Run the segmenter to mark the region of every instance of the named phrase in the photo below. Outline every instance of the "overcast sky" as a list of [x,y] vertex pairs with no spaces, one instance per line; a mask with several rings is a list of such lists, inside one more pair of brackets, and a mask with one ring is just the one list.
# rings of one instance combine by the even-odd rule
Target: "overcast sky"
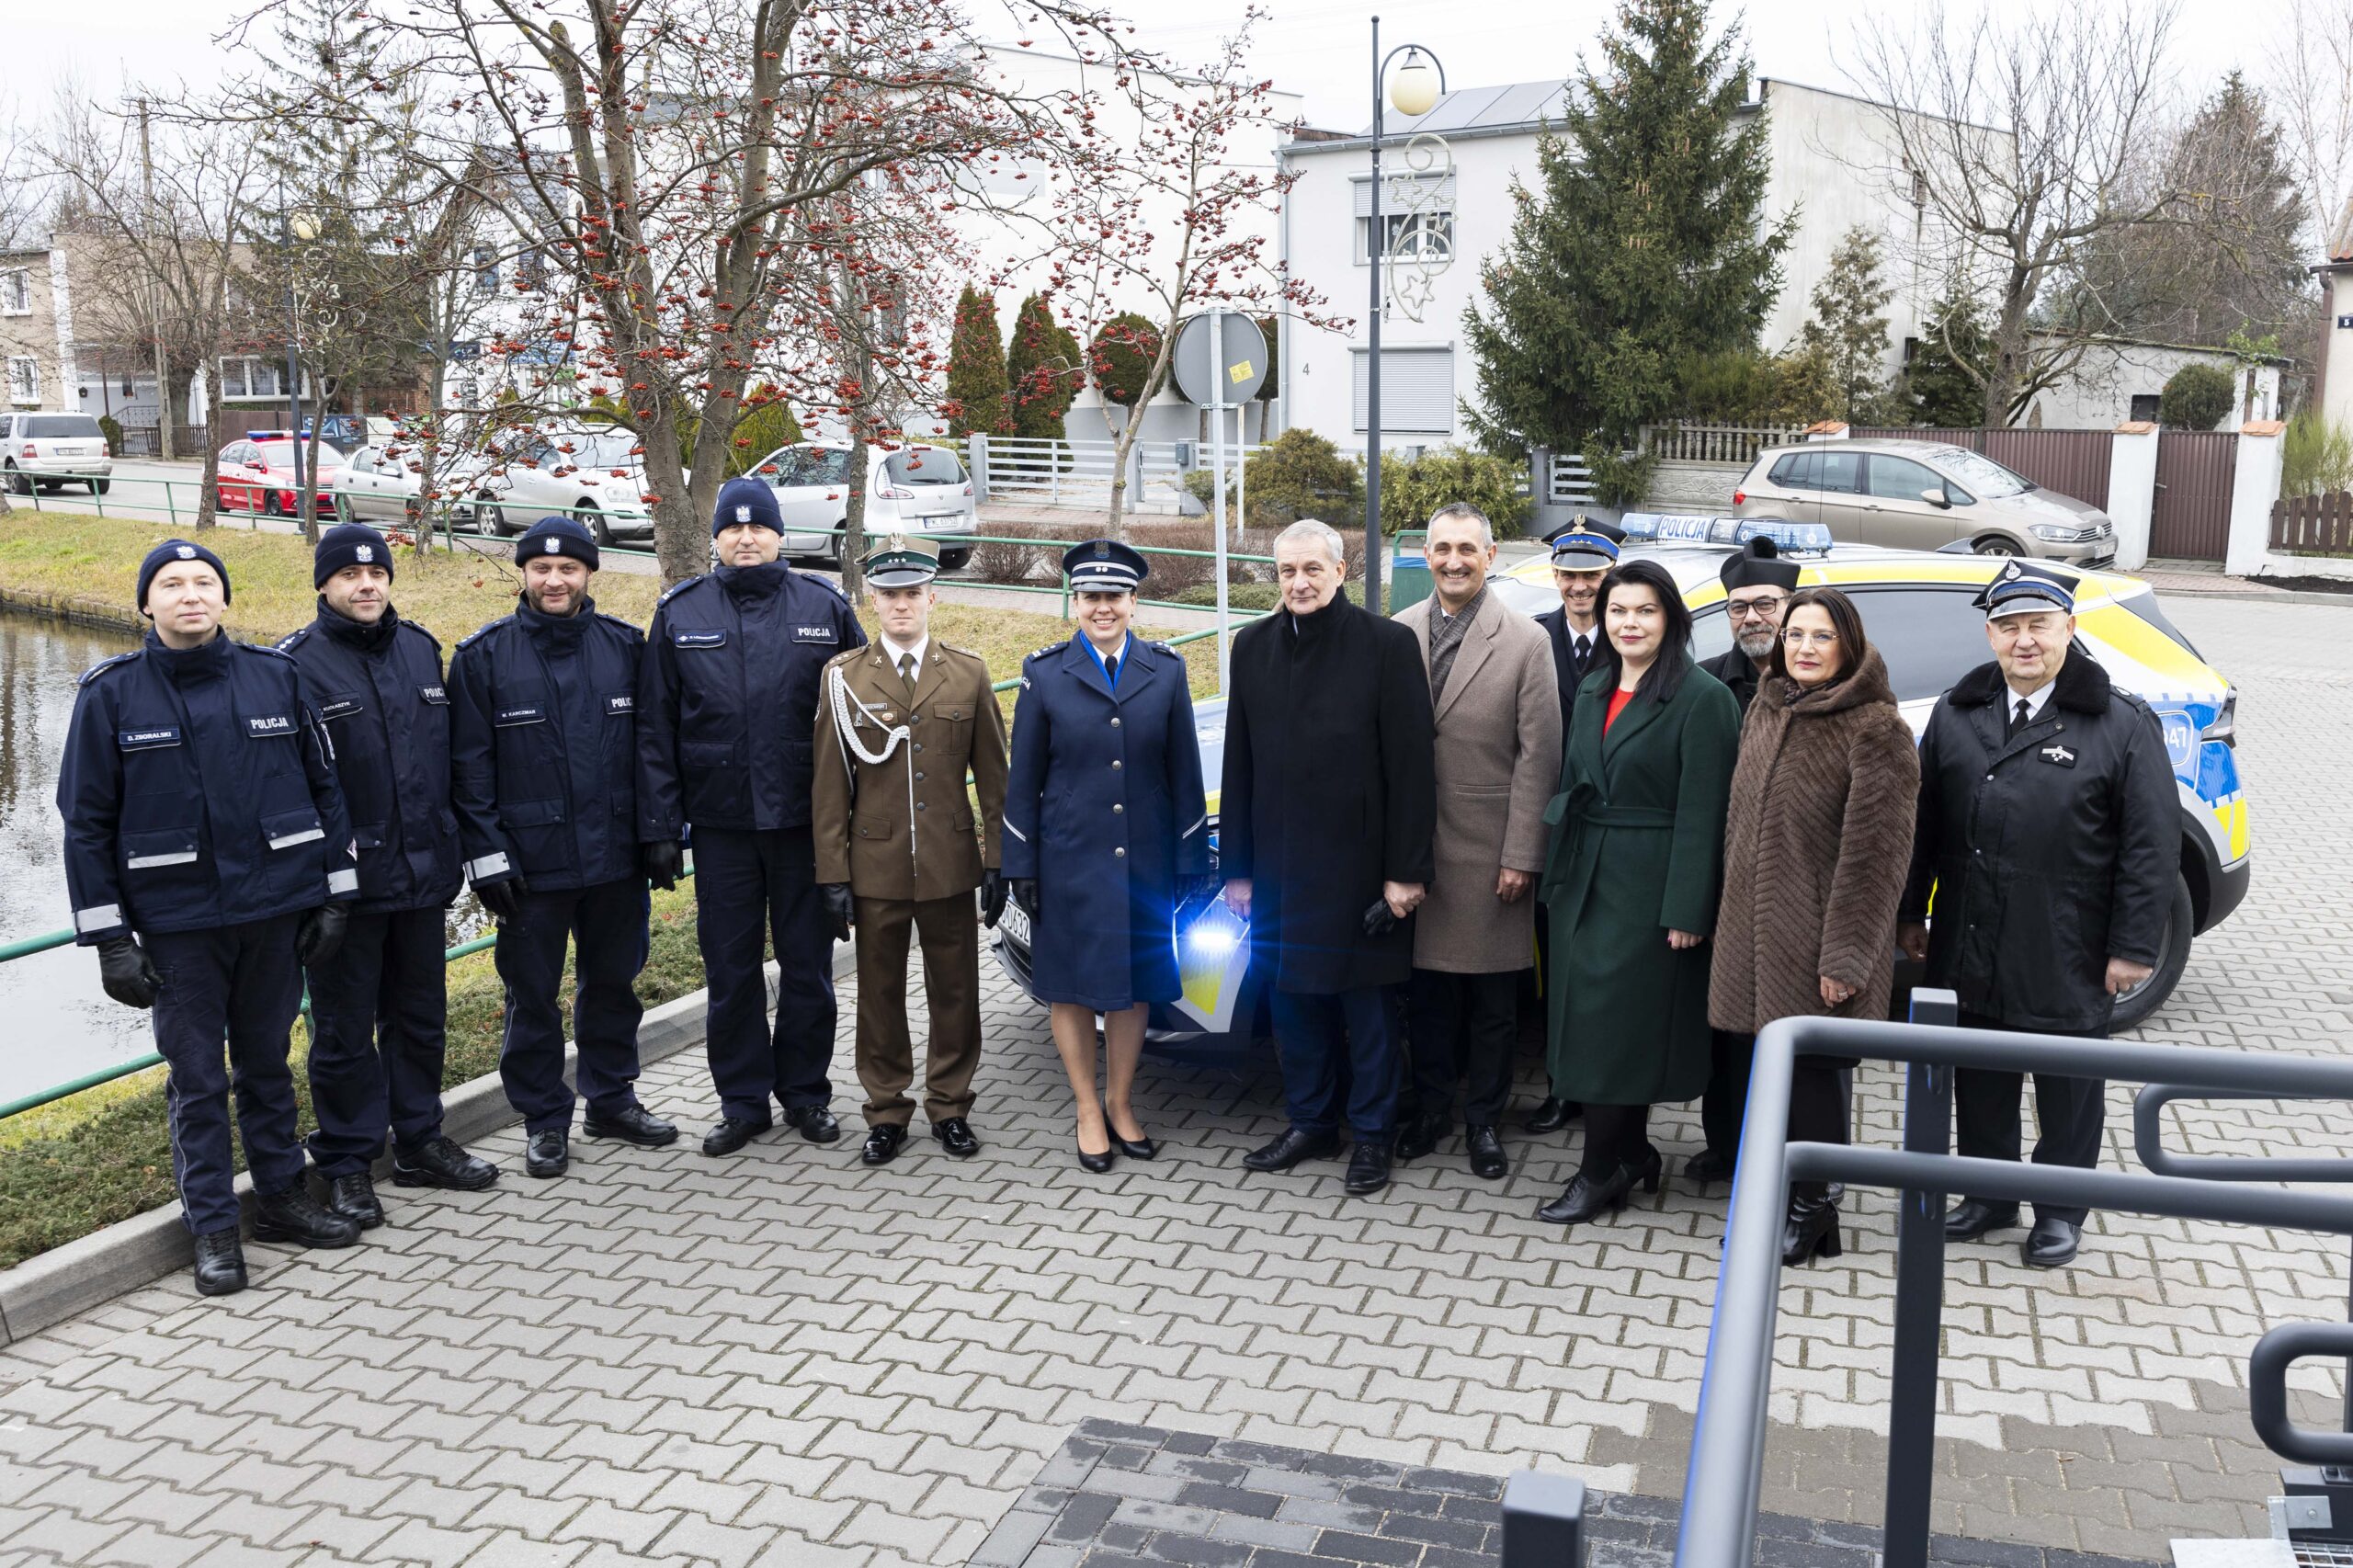
[[[1451,87],[1564,77],[1614,10],[1614,0],[1271,0],[1275,19],[1260,23],[1255,53],[1260,69],[1281,87],[1304,94],[1310,122],[1353,131],[1369,120],[1369,10],[1381,11],[1384,43],[1417,42],[1440,55]],[[55,83],[70,72],[91,89],[109,95],[125,77],[160,87],[181,78],[203,85],[222,68],[212,38],[248,7],[229,0],[114,0],[86,7],[22,2],[9,20],[6,86],[19,116],[44,115]],[[1813,0],[1753,0],[1745,8],[1748,39],[1762,73],[1830,88],[1852,85],[1839,66],[1849,51],[1847,9]],[[2282,7],[2238,0],[2184,0],[2172,50],[2184,90],[2194,97],[2235,63],[2258,79]],[[1204,55],[1238,23],[1246,6],[1239,0],[1104,0],[1139,23],[1139,39],[1183,59]],[[1986,0],[2001,12],[2023,12],[2086,0]]]

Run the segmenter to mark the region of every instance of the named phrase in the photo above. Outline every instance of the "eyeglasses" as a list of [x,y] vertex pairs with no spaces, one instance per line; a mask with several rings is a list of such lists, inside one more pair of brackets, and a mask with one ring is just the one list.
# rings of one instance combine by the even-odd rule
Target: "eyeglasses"
[[1835,631],[1808,631],[1804,630],[1793,628],[1782,631],[1782,641],[1785,646],[1792,648],[1820,647],[1826,648],[1836,645],[1838,638]]
[[1731,600],[1727,602],[1727,613],[1729,618],[1735,620],[1745,619],[1769,619],[1778,614],[1788,599],[1783,595],[1747,600]]

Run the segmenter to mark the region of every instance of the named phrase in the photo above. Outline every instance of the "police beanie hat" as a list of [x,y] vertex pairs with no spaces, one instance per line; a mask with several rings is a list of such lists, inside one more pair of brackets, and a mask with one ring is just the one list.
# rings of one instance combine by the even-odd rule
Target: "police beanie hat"
[[230,600],[230,576],[222,561],[210,550],[199,544],[176,539],[164,541],[144,558],[140,568],[137,583],[136,606],[144,613],[149,588],[155,575],[167,565],[183,561],[199,561],[210,566],[219,576],[222,585],[224,605]]
[[534,556],[566,556],[579,560],[592,571],[598,568],[600,557],[597,544],[588,530],[576,520],[567,516],[552,515],[541,517],[517,540],[514,558],[518,564]]
[[390,578],[393,574],[392,553],[381,533],[365,525],[354,523],[334,527],[322,534],[314,551],[314,587],[319,587],[344,568],[358,565],[380,565]]
[[781,535],[781,517],[774,494],[766,483],[747,476],[728,481],[720,491],[712,519],[711,532],[714,539],[728,527],[754,523]]

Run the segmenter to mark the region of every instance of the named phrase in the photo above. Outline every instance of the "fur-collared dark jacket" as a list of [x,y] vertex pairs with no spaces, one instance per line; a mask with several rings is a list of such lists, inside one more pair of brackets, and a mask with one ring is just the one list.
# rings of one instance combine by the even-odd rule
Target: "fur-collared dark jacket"
[[1957,991],[1961,1007],[2025,1030],[2104,1028],[2112,1006],[2103,983],[2109,958],[2155,965],[2179,863],[2179,810],[2177,789],[2158,720],[2140,699],[2115,687],[2104,668],[2078,649],[2071,651],[2040,714],[2013,737],[2006,728],[2015,699],[1992,662],[1971,671],[1937,703],[1923,738],[1917,824],[1901,919],[1927,920],[1934,895],[1926,983]]

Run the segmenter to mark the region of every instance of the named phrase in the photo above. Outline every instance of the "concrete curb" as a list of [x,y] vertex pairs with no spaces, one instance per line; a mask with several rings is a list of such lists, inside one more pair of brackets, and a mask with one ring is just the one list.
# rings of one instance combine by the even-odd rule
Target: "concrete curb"
[[[0,1272],[0,1347],[10,1344],[190,1266],[193,1244],[177,1210],[167,1204],[75,1240]],[[444,1093],[445,1133],[466,1144],[521,1119],[507,1102],[502,1082],[494,1071]],[[699,991],[646,1011],[638,1036],[640,1065],[650,1065],[703,1042],[708,991]],[[832,970],[837,983],[854,971],[854,944],[836,944]],[[251,1176],[241,1172],[234,1186],[246,1227],[250,1227],[253,1201]],[[778,966],[767,965],[767,1001],[772,1010],[778,993]],[[566,1047],[566,1078],[576,1067],[576,1050]],[[389,1154],[375,1169],[380,1178],[390,1173]]]
[[2227,600],[2265,604],[2290,604],[2345,608],[2353,608],[2353,595],[2304,590],[2206,588],[2168,587],[2156,589],[2162,597]]

